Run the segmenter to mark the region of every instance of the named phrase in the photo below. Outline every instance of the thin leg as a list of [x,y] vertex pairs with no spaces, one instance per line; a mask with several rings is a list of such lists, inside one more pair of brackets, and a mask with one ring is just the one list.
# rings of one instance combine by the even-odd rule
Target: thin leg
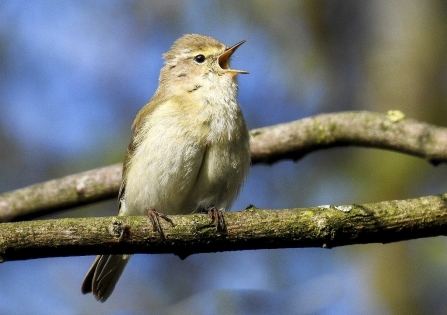
[[207,212],[211,219],[211,223],[215,223],[216,225],[216,231],[223,231],[226,229],[226,225],[223,211],[220,210],[214,207],[212,207],[207,210]]
[[170,218],[163,214],[156,211],[155,208],[151,207],[147,209],[147,214],[151,221],[153,227],[153,231],[158,231],[162,238],[164,238],[164,234],[161,226],[159,220],[160,217],[164,219],[166,221],[172,224],[172,226],[175,226],[173,222]]

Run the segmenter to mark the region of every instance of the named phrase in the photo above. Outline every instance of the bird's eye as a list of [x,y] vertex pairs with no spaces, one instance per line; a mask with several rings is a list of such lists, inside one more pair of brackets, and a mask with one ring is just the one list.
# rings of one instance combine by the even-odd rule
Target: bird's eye
[[206,58],[205,57],[204,55],[200,54],[196,56],[195,55],[194,59],[197,63],[201,63],[200,64],[204,62]]

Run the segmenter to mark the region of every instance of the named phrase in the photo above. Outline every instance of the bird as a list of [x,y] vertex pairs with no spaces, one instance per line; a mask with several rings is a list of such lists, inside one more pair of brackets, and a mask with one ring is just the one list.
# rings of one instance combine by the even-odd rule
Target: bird
[[[230,69],[230,56],[246,41],[241,41],[230,47],[211,37],[197,34],[186,34],[175,41],[170,50],[163,54],[164,64],[160,72],[158,87],[149,102],[139,111],[132,125],[133,134],[123,162],[122,183],[118,194],[119,216],[148,215],[154,228],[164,237],[159,221],[159,217],[173,223],[168,215],[208,212],[218,231],[225,229],[224,211],[229,210],[245,181],[250,165],[249,132],[241,109],[237,100],[238,86],[236,78],[238,74],[247,74],[247,71]],[[92,293],[98,301],[105,302],[111,295],[131,255],[98,255],[86,275],[81,288],[83,294]]]

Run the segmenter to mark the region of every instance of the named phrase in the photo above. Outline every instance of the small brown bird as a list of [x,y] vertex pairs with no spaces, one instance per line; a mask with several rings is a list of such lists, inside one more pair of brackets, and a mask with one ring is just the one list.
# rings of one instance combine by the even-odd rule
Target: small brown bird
[[[158,216],[170,221],[166,215],[207,211],[212,215],[218,229],[222,229],[224,224],[222,211],[229,209],[240,189],[248,172],[250,163],[249,133],[237,100],[237,88],[236,75],[249,72],[230,69],[230,57],[245,40],[229,48],[211,37],[194,34],[188,34],[178,39],[164,56],[165,64],[160,73],[159,85],[152,99],[138,113],[132,126],[133,135],[124,160],[122,184],[119,194],[119,215],[149,215],[155,228],[163,235],[158,220]],[[96,299],[103,302],[110,296],[131,255],[101,255],[96,257],[82,284],[82,290],[84,294],[92,292]]]

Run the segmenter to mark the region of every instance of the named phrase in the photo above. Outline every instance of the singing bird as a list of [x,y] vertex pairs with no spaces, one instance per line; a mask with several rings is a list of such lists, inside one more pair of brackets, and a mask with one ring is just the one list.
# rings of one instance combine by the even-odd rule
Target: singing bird
[[[230,57],[244,41],[228,47],[211,37],[194,34],[187,34],[176,40],[170,50],[163,55],[165,62],[160,74],[158,87],[153,97],[138,113],[132,126],[133,134],[127,150],[123,166],[122,184],[119,193],[119,216],[148,214],[155,228],[163,235],[158,219],[160,217],[172,222],[166,215],[187,214],[194,212],[209,212],[216,224],[217,229],[224,229],[223,211],[229,209],[238,194],[248,172],[250,164],[249,133],[240,107],[237,101],[238,86],[235,75],[249,73],[245,71],[230,69]],[[96,299],[103,302],[109,298],[131,255],[101,255],[96,257],[82,284],[82,290],[84,294],[92,292]]]

